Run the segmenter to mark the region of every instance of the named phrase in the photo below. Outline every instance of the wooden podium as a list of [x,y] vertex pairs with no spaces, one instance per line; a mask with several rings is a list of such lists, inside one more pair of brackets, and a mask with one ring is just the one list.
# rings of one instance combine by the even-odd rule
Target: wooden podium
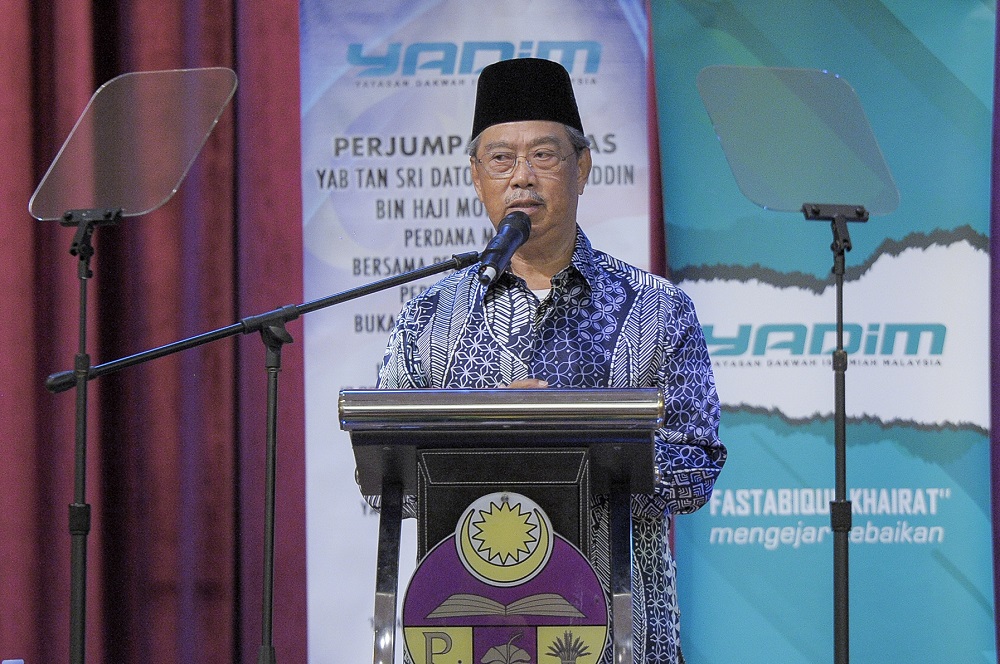
[[393,664],[400,539],[403,495],[417,496],[418,559],[451,533],[463,511],[476,498],[495,491],[514,491],[530,497],[546,511],[557,532],[589,556],[592,544],[589,515],[589,494],[609,494],[612,636],[615,664],[632,664],[631,522],[630,495],[652,493],[654,469],[653,432],[663,425],[664,407],[662,391],[655,389],[566,390],[550,389],[442,390],[343,390],[339,400],[340,427],[350,433],[361,493],[381,496],[375,596],[375,664]]

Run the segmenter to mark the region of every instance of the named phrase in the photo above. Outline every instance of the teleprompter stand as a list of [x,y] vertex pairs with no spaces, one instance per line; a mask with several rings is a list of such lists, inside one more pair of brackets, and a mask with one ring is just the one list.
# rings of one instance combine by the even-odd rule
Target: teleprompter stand
[[417,536],[418,558],[453,531],[462,511],[479,496],[508,489],[529,496],[549,514],[555,530],[587,554],[592,546],[588,509],[590,492],[609,494],[610,511],[611,601],[613,662],[627,664],[633,661],[632,622],[630,494],[653,491],[653,432],[663,424],[663,392],[651,389],[575,390],[549,389],[342,391],[339,404],[342,429],[349,431],[357,465],[357,479],[364,495],[381,495],[375,598],[374,664],[390,664],[394,661],[400,530],[403,495],[417,495]]
[[808,221],[830,221],[832,230],[833,273],[836,291],[836,347],[832,355],[835,384],[834,414],[835,494],[830,506],[831,528],[834,534],[834,663],[847,664],[849,660],[849,595],[848,546],[852,520],[846,480],[846,372],[849,357],[844,348],[843,291],[846,252],[852,250],[848,223],[869,221],[869,214],[886,214],[898,207],[899,195],[856,94],[842,78],[827,71],[757,67],[713,66],[703,69],[698,78],[698,88],[742,194],[765,209],[802,213]]
[[153,211],[174,194],[236,89],[235,73],[222,68],[124,74],[98,89],[30,201],[29,210],[37,220],[54,220],[78,228],[70,252],[79,258],[80,298],[80,347],[72,370],[49,375],[45,386],[53,394],[76,387],[76,475],[74,503],[69,506],[72,553],[70,663],[83,664],[85,653],[86,539],[90,526],[90,507],[86,502],[85,475],[87,381],[187,349],[240,334],[259,333],[264,344],[267,379],[264,542],[261,643],[257,664],[275,664],[276,658],[272,635],[273,611],[274,528],[277,451],[278,380],[283,345],[293,341],[285,325],[304,314],[450,270],[461,269],[480,261],[478,252],[467,253],[393,277],[299,305],[289,305],[241,320],[231,325],[92,367],[86,349],[86,281],[92,277],[89,262],[94,253],[91,240],[96,228]]
[[69,507],[69,529],[71,537],[70,664],[82,664],[85,658],[87,545],[92,509],[86,501],[87,385],[90,376],[90,357],[87,351],[87,283],[94,276],[90,268],[94,254],[93,235],[98,227],[116,225],[126,218],[142,215],[157,209],[173,196],[236,89],[236,75],[227,68],[209,68],[124,74],[103,85],[94,93],[30,200],[29,213],[40,221],[59,221],[60,225],[77,228],[69,252],[78,259],[79,301],[79,336],[73,371],[63,377],[63,390],[76,386],[74,473],[74,498]]
[[849,536],[852,525],[852,504],[847,498],[846,467],[846,375],[848,355],[844,348],[843,302],[843,286],[845,266],[845,253],[852,249],[847,222],[867,222],[869,215],[863,207],[832,205],[807,204],[801,209],[807,220],[830,221],[833,235],[831,246],[834,259],[832,271],[836,289],[836,346],[832,358],[835,381],[834,437],[835,459],[835,486],[834,499],[830,505],[831,530],[834,536],[833,570],[834,576],[834,630],[835,664],[846,664],[849,660]]

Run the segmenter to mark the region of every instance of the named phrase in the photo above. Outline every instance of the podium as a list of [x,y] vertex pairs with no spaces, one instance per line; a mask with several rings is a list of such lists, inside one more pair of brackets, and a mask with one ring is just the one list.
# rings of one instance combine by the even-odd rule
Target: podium
[[630,495],[652,493],[654,473],[653,432],[664,424],[664,400],[660,389],[548,389],[444,390],[343,390],[339,400],[340,427],[349,432],[357,466],[356,477],[363,495],[381,495],[375,597],[375,664],[393,664],[403,496],[417,496],[417,550],[419,559],[451,533],[466,506],[481,495],[499,491],[514,491],[530,497],[547,512],[555,530],[589,557],[592,547],[589,513],[590,494],[608,494],[610,507],[610,534],[612,643],[615,663],[632,664],[631,522]]

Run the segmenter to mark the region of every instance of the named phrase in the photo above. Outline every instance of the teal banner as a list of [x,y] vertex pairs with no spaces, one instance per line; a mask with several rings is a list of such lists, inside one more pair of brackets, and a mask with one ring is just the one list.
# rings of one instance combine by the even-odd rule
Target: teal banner
[[[795,2],[667,0],[651,4],[665,223],[671,277],[694,298],[708,340],[724,409],[721,434],[731,455],[708,507],[677,521],[677,550],[685,659],[701,664],[831,662],[834,650],[833,547],[829,505],[834,496],[834,371],[836,306],[830,224],[806,220],[803,214],[760,201],[775,193],[759,184],[762,169],[777,173],[790,184],[829,179],[845,168],[831,152],[827,172],[807,170],[785,155],[796,147],[777,144],[747,160],[736,160],[710,113],[702,73],[707,67],[728,66],[813,70],[852,88],[900,197],[861,223],[848,223],[852,249],[847,253],[843,293],[844,348],[850,353],[846,377],[846,480],[853,513],[849,538],[850,651],[853,662],[996,662],[990,493],[989,218],[995,3],[969,0],[929,3],[922,0],[800,0]],[[848,113],[837,101],[804,104],[833,126]],[[754,114],[756,106],[738,97],[724,111],[737,118]],[[804,203],[868,204],[868,192],[858,191],[858,200],[798,201]],[[799,118],[782,107],[771,113],[775,125]]]

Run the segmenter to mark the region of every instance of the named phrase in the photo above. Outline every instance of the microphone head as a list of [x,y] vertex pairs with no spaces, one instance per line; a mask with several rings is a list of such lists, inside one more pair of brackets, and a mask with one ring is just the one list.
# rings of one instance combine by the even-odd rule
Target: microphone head
[[531,224],[529,216],[521,211],[514,211],[507,215],[498,223],[496,233],[480,257],[479,279],[486,286],[490,285],[507,266],[516,250],[528,240]]
[[514,211],[505,216],[498,225],[498,231],[505,226],[510,226],[523,234],[526,241],[530,235],[531,223],[530,218],[524,211]]

